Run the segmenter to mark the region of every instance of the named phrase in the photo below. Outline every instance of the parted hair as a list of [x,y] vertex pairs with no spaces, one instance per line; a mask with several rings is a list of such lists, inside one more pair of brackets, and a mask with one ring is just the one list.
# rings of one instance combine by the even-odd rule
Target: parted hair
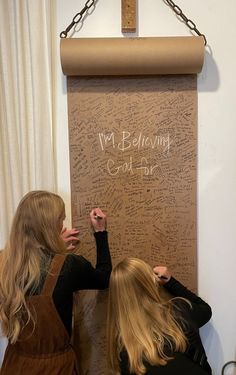
[[152,269],[148,264],[140,259],[134,258],[126,258],[115,266],[111,274],[109,287],[107,329],[108,351],[108,362],[112,370],[119,371],[119,365],[120,355],[123,350],[127,353],[129,364],[129,371],[138,375],[146,374],[145,361],[152,365],[162,366],[166,364],[172,357],[166,353],[166,348],[168,353],[172,353],[172,351],[185,352],[187,345],[187,340],[183,331],[180,325],[176,320],[172,300],[166,301],[160,294],[159,287]]
[[[23,197],[18,206],[15,214],[13,220],[9,238],[0,258],[0,322],[3,335],[12,343],[16,342],[23,327],[26,323],[33,319],[26,303],[26,296],[33,294],[37,289],[40,283],[42,271],[46,272],[49,258],[56,253],[64,253],[66,250],[65,245],[60,236],[61,226],[65,213],[64,201],[57,195],[53,193],[45,191],[31,191]],[[22,318],[24,315],[24,322]]]

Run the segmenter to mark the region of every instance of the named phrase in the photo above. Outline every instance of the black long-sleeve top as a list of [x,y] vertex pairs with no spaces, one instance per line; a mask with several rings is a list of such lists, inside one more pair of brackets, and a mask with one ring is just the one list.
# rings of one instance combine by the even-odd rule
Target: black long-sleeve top
[[95,268],[93,267],[91,263],[82,256],[71,253],[67,255],[56,284],[53,294],[53,300],[57,310],[70,336],[71,333],[73,300],[73,292],[88,289],[95,289],[100,290],[108,288],[110,275],[112,268],[112,266],[108,242],[108,235],[106,231],[101,232],[95,232],[94,234],[96,242],[97,260]]
[[[178,321],[183,328],[188,341],[188,347],[185,353],[176,353],[178,352],[170,353],[175,358],[167,362],[166,366],[153,366],[145,362],[144,363],[147,369],[146,375],[174,375],[178,374],[185,375],[201,375],[212,374],[211,369],[207,361],[206,353],[205,353],[199,333],[199,328],[209,321],[211,317],[211,309],[209,305],[199,297],[190,291],[174,278],[173,277],[163,286],[175,297],[182,297],[187,299],[191,302],[192,308],[184,300],[173,300],[173,305],[176,310],[176,316]],[[122,352],[120,364],[121,375],[127,375],[132,374],[129,372],[128,357],[126,352]],[[183,322],[183,321],[187,323],[187,327]]]

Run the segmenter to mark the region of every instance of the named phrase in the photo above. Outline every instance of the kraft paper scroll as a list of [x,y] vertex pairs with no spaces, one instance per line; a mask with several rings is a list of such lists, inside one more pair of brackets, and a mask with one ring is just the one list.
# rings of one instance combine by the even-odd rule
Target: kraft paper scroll
[[[197,286],[196,217],[196,164],[197,142],[197,83],[196,74],[202,70],[204,51],[204,41],[202,37],[177,37],[173,38],[153,38],[65,39],[61,39],[61,61],[64,74],[69,76],[67,80],[71,181],[72,213],[72,226],[80,229],[80,243],[78,252],[96,265],[95,246],[93,235],[89,229],[88,215],[92,207],[100,206],[107,214],[110,249],[114,265],[126,256],[135,256],[143,259],[151,265],[166,264],[174,275],[187,286],[196,291]],[[74,346],[78,357],[81,375],[110,375],[106,360],[106,341],[105,336],[107,291],[86,291],[77,293],[74,314]]]
[[[169,76],[97,77],[68,77],[68,100],[72,211],[72,226],[80,229],[80,242],[78,253],[96,264],[95,245],[88,218],[92,207],[101,207],[107,215],[109,239],[113,265],[127,256],[142,258],[152,266],[158,264],[167,265],[175,277],[195,291],[197,284],[196,225],[196,141],[197,107],[196,75]],[[81,375],[110,375],[106,361],[107,350],[105,336],[107,291],[86,291],[79,294],[75,303],[74,324],[74,345],[79,361]]]
[[202,68],[204,59],[204,41],[203,37],[158,37],[136,38],[83,38],[61,39],[61,62],[63,73],[68,76],[101,76],[112,75],[116,76],[133,75],[153,75],[176,74],[196,74],[200,72]]

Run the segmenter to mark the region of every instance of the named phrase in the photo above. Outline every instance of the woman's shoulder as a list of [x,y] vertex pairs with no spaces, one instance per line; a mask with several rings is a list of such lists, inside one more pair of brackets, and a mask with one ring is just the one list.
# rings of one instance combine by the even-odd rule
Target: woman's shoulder
[[[88,271],[88,266],[87,264],[88,262],[83,256],[72,253],[66,255],[65,260],[58,279],[57,285],[57,289],[65,291],[66,290],[68,291],[80,289],[80,282],[87,277]],[[79,274],[79,279],[78,277]]]
[[87,260],[81,255],[79,255],[74,253],[70,253],[66,255],[64,264],[63,269],[66,270],[70,270],[76,268],[85,266],[87,264]]

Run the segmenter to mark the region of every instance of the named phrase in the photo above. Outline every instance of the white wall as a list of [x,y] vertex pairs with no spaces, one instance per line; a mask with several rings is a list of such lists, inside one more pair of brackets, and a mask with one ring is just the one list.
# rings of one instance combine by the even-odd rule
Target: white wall
[[[236,281],[236,253],[235,249],[236,239],[236,150],[235,146],[236,128],[236,119],[235,80],[234,73],[236,66],[236,30],[235,26],[236,6],[235,0],[220,1],[206,0],[202,1],[190,0],[175,0],[186,15],[194,21],[201,32],[205,33],[209,46],[206,50],[206,57],[202,73],[198,76],[199,106],[198,143],[198,259],[199,294],[209,302],[213,310],[213,317],[210,323],[202,329],[202,337],[215,375],[220,375],[223,364],[227,361],[236,359],[236,295],[235,291]],[[138,6],[138,36],[148,36],[191,35],[185,24],[179,21],[163,0],[137,0]],[[58,49],[58,125],[57,134],[58,138],[57,147],[59,192],[67,202],[67,211],[70,217],[69,153],[68,148],[66,80],[61,71],[59,53]],[[85,19],[82,29],[75,33],[74,37],[90,36],[95,37],[121,37],[120,6],[122,0],[98,0],[95,11]],[[74,15],[83,8],[86,0],[57,0],[58,34],[67,27]],[[230,367],[224,375],[236,374],[235,368]]]

